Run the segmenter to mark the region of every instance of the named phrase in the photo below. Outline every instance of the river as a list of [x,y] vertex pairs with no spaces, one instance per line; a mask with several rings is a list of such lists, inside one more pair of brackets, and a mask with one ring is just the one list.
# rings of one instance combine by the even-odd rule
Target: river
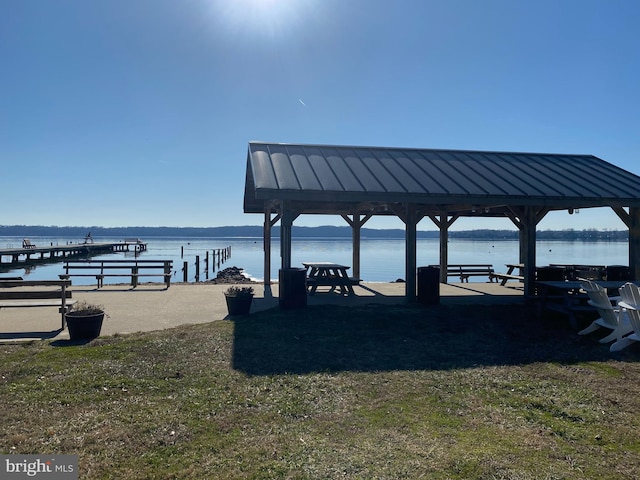
[[[231,237],[209,238],[173,238],[150,237],[141,239],[148,244],[148,249],[139,258],[152,259],[172,259],[174,267],[174,281],[183,281],[183,265],[187,263],[188,281],[195,282],[195,268],[196,256],[200,257],[200,281],[215,277],[215,273],[210,270],[207,275],[204,269],[204,260],[207,251],[231,247],[231,257],[221,268],[232,266],[243,268],[246,274],[256,279],[263,278],[263,257],[262,238],[243,238]],[[538,241],[537,246],[537,265],[560,264],[612,265],[628,265],[628,242]],[[361,279],[370,282],[388,282],[405,277],[404,239],[371,239],[363,238],[361,244]],[[449,264],[478,263],[492,264],[496,272],[505,272],[505,264],[518,263],[518,241],[498,241],[449,239]],[[343,238],[306,238],[292,240],[292,266],[300,266],[305,261],[328,261],[352,266],[352,255],[351,240]],[[63,272],[62,263],[50,263],[0,272],[3,275],[19,275],[26,279],[36,280],[55,279]],[[435,239],[418,239],[417,244],[417,266],[437,264],[439,260],[439,241]],[[280,250],[279,239],[272,241],[271,278],[277,279],[280,262]],[[77,238],[32,237],[31,241],[37,245],[63,244],[78,242]],[[0,237],[0,248],[21,247],[22,238],[12,237]],[[133,253],[116,253],[93,258],[134,258]],[[119,242],[122,238],[95,238],[95,242]],[[92,279],[73,278],[74,284],[92,284]]]

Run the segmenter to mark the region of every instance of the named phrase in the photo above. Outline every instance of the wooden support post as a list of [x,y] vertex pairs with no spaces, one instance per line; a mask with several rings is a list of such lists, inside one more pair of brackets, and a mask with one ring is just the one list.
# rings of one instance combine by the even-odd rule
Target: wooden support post
[[186,284],[188,281],[188,262],[183,262],[183,280]]
[[263,251],[264,255],[263,274],[264,278],[263,279],[266,294],[271,294],[270,284],[271,286],[271,250],[272,228],[280,219],[282,215],[278,214],[272,219],[271,216],[271,212],[272,206],[270,205],[265,206],[263,230]]
[[165,261],[164,265],[164,269],[165,277],[164,279],[168,289],[171,279],[171,265],[172,265],[171,261]]
[[628,244],[629,252],[629,265],[634,280],[640,279],[640,208],[634,207],[630,207],[628,213],[624,209],[623,207],[611,207],[619,217],[625,224],[629,230]]
[[131,283],[134,288],[137,287],[138,283],[138,267],[136,266],[132,267]]
[[280,232],[281,265],[282,270],[291,268],[292,229],[293,223],[300,213],[295,212],[287,202],[282,202],[282,207],[281,205],[282,212]]
[[196,255],[195,264],[195,281],[198,282],[199,282],[200,269],[200,256],[198,255]]
[[429,215],[429,217],[439,230],[439,255],[440,277],[440,283],[447,283],[448,248],[449,228],[459,217],[459,215],[455,214],[450,217],[447,212],[442,212],[439,218],[434,215]]
[[264,215],[263,232],[263,252],[264,256],[263,263],[263,285],[266,287],[270,285],[271,265],[271,229],[272,225],[271,220],[271,214],[270,209],[265,209]]
[[640,208],[630,207],[629,212],[630,221],[629,228],[629,264],[634,280],[640,279]]
[[412,303],[416,301],[417,295],[417,224],[424,215],[418,211],[416,204],[404,204],[402,205],[394,205],[392,208],[398,217],[402,220],[405,226],[405,298],[407,302]]
[[361,254],[360,250],[361,244],[361,228],[372,216],[370,213],[363,218],[358,214],[353,214],[351,219],[348,215],[342,215],[342,218],[352,227],[352,260],[353,266],[352,270],[354,278],[360,278],[360,260]]

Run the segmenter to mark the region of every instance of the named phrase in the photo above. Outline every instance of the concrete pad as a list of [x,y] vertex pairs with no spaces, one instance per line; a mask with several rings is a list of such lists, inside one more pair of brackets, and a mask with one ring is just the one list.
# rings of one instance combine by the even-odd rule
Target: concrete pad
[[[100,289],[83,286],[72,286],[73,299],[103,305],[109,317],[104,320],[101,336],[165,329],[187,324],[205,323],[228,318],[224,292],[230,285],[208,283],[188,284],[177,283],[166,289],[163,284],[143,284],[134,289],[127,285],[108,285]],[[0,342],[34,339],[68,339],[68,331],[59,329],[62,321],[56,307],[38,307],[34,308],[0,308]],[[328,288],[319,287],[316,294],[307,297],[307,305],[320,305],[331,304],[349,306],[371,304],[405,304],[405,283],[364,283],[354,288],[356,295],[348,297],[328,292]],[[522,289],[503,287],[495,283],[471,283],[461,284],[440,284],[441,304],[479,304],[513,302],[523,302]],[[271,285],[266,292],[262,284],[251,284],[255,291],[252,312],[278,307],[278,284]]]

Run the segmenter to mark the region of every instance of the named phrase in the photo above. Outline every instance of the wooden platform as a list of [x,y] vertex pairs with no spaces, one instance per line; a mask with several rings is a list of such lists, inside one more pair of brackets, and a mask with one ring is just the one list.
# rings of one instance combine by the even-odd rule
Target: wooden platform
[[126,252],[132,251],[137,252],[141,252],[146,251],[147,247],[146,243],[137,240],[136,242],[127,241],[119,242],[97,242],[81,243],[62,245],[33,245],[27,248],[21,247],[0,249],[0,268],[18,268],[22,266],[61,261],[74,257],[84,257],[107,253]]

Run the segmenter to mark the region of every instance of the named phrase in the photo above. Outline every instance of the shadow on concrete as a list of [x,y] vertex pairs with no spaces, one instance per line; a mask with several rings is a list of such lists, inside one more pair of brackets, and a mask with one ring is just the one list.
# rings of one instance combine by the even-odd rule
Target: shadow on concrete
[[539,317],[534,309],[523,304],[489,305],[440,305],[429,307],[402,305],[393,306],[372,304],[367,306],[347,307],[336,305],[311,306],[298,310],[282,311],[276,308],[235,319],[233,367],[250,375],[299,374],[318,372],[358,371],[363,372],[433,369],[439,370],[548,362],[571,363],[589,361],[605,361],[612,358],[628,361],[640,360],[640,346],[632,346],[612,356],[608,347],[597,342],[602,335],[579,336],[568,325],[565,317],[552,314]]
[[84,285],[72,286],[72,292],[77,293],[93,293],[97,292],[104,293],[140,292],[159,291],[164,291],[168,289],[164,284],[161,286],[157,284],[141,284],[136,287],[130,285],[126,285],[109,285],[99,288],[96,286],[86,286]]
[[64,330],[61,329],[50,331],[41,331],[19,332],[0,332],[0,341],[5,340],[44,340],[54,338],[58,335]]

